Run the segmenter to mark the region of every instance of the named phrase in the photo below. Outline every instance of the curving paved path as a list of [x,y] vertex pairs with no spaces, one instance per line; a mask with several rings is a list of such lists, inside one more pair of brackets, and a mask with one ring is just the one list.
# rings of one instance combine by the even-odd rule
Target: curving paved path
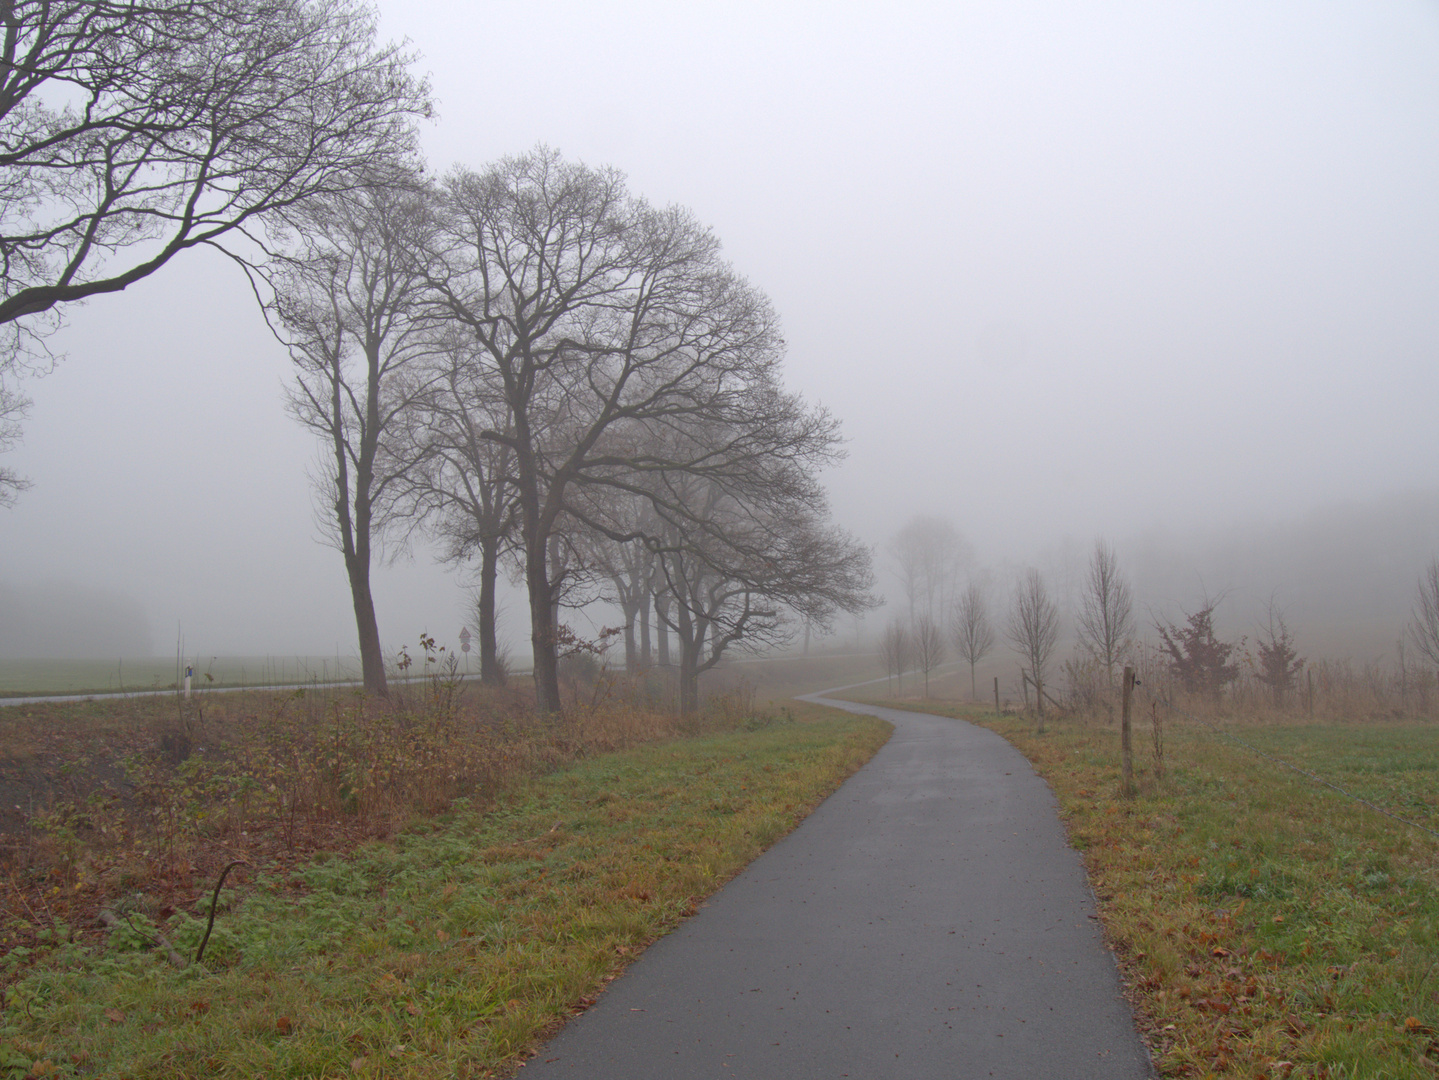
[[656,943],[584,1014],[565,1027],[523,1070],[523,1079],[680,1080],[743,1077],[749,1080],[984,1078],[1012,1080],[1140,1080],[1154,1074],[1121,992],[1116,965],[1102,941],[1080,858],[1067,847],[1052,795],[1024,758],[997,734],[955,720],[839,701],[824,703],[882,717],[896,726],[891,740],[813,814],[707,902],[696,916]]

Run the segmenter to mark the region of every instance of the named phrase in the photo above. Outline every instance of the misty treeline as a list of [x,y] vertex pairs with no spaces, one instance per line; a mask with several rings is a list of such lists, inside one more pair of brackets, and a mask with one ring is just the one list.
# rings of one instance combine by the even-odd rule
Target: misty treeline
[[[1058,699],[1050,681],[1062,684],[1065,703],[1091,709],[1105,701],[1124,665],[1133,665],[1149,683],[1193,701],[1313,711],[1319,698],[1353,714],[1430,709],[1439,691],[1439,560],[1432,558],[1414,587],[1411,619],[1396,628],[1394,665],[1371,663],[1356,669],[1347,662],[1311,661],[1301,654],[1296,634],[1274,595],[1251,631],[1228,640],[1216,630],[1216,613],[1226,596],[1204,593],[1174,621],[1148,609],[1141,611],[1114,547],[1101,537],[1090,551],[1068,611],[1043,573],[1031,567],[1015,574],[1006,595],[996,597],[990,574],[976,565],[972,549],[951,522],[922,515],[911,520],[894,538],[887,549],[907,610],[884,625],[878,646],[887,672],[902,692],[905,672],[919,672],[927,694],[930,674],[951,656],[968,667],[971,699],[979,698],[974,669],[1002,643],[1008,645],[1019,667],[1018,688],[1040,714]],[[1057,652],[1067,633],[1072,653],[1054,672]]]
[[[840,456],[837,421],[782,387],[783,342],[772,305],[721,258],[719,240],[681,207],[655,207],[627,191],[620,173],[571,163],[547,149],[433,179],[418,155],[415,122],[431,111],[427,84],[411,75],[404,50],[375,42],[374,11],[354,0],[178,0],[151,5],[21,0],[4,6],[6,64],[0,76],[0,246],[0,323],[9,333],[0,363],[0,450],[15,441],[26,404],[13,379],[54,362],[45,344],[66,304],[124,288],[195,245],[215,246],[238,262],[297,370],[289,408],[324,444],[316,474],[321,524],[345,558],[367,690],[384,695],[387,685],[369,578],[380,548],[422,534],[436,538],[449,561],[474,565],[482,679],[498,682],[504,668],[494,625],[497,575],[512,572],[528,589],[538,708],[559,710],[558,661],[567,652],[599,649],[565,625],[561,611],[601,598],[621,608],[627,665],[674,661],[680,673],[682,711],[696,706],[698,676],[733,646],[782,641],[792,625],[824,628],[836,612],[872,606],[870,552],[832,524],[817,472]],[[2,472],[0,499],[11,499],[26,481]]]
[[562,611],[601,599],[621,608],[627,667],[636,672],[650,660],[653,625],[659,658],[678,668],[681,713],[696,708],[698,678],[733,646],[780,642],[800,621],[824,627],[839,610],[858,612],[870,605],[870,552],[832,524],[817,471],[839,457],[837,421],[784,389],[779,376],[784,347],[772,305],[722,259],[718,239],[681,207],[656,207],[628,192],[618,171],[586,167],[544,148],[476,170],[460,166],[435,183],[418,170],[308,204],[267,237],[267,257],[248,266],[268,318],[297,365],[291,411],[328,446],[318,475],[328,527],[349,571],[366,688],[384,694],[385,672],[368,577],[376,543],[421,532],[441,540],[446,559],[474,566],[482,681],[504,677],[494,623],[497,577],[507,566],[527,586],[537,705],[543,713],[560,710],[559,661],[568,653],[600,650],[605,642],[581,638],[563,621]]

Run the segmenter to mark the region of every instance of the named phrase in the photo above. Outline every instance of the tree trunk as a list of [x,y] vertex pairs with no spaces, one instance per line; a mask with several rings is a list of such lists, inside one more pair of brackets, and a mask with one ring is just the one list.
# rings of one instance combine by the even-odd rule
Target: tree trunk
[[561,712],[556,639],[556,624],[553,591],[547,576],[546,538],[532,536],[526,542],[526,570],[532,630],[533,670],[537,711],[543,715],[555,715]]
[[679,713],[682,718],[692,716],[698,709],[698,675],[696,671],[697,663],[691,650],[685,647],[682,651],[679,679]]
[[639,639],[640,665],[643,670],[648,670],[652,664],[650,630],[650,619],[651,597],[646,593],[641,599],[638,612],[639,618]]
[[355,556],[347,556],[346,561],[359,642],[364,692],[387,698],[388,691],[383,658],[367,567]]
[[621,603],[622,616],[624,620],[624,638],[626,673],[632,676],[636,674],[639,668],[639,659],[635,633],[635,621],[638,614],[639,605],[633,602]]
[[477,605],[481,675],[481,682],[486,685],[500,685],[504,679],[499,665],[496,620],[496,586],[499,549],[499,539],[481,540],[481,562],[479,596]]
[[670,653],[669,630],[666,620],[669,605],[668,598],[663,598],[657,595],[654,599],[655,610],[658,617],[656,628],[657,661],[660,666],[667,667],[671,664]]
[[971,699],[977,701],[977,687],[975,679],[975,665],[972,661],[970,664],[971,670]]
[[698,670],[704,638],[704,627],[696,627],[692,621],[689,611],[684,605],[678,605],[677,630],[680,650],[679,691],[679,711],[681,718],[692,715],[698,710]]

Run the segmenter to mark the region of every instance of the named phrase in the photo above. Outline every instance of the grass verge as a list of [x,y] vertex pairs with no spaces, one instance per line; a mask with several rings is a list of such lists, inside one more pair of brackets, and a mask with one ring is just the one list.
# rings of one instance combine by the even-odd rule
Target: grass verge
[[515,786],[484,814],[464,806],[414,826],[389,843],[363,847],[350,858],[319,859],[295,869],[290,881],[264,880],[230,911],[223,901],[204,966],[175,970],[151,945],[161,931],[181,954],[194,949],[209,896],[159,925],[137,910],[99,948],[75,944],[59,925],[41,947],[46,954],[9,990],[5,1004],[0,1076],[493,1076],[509,1071],[567,1016],[584,1006],[646,944],[694,911],[696,904],[797,823],[886,741],[889,725],[804,706],[797,720],[596,756]]
[[[1148,715],[1135,732],[1138,793],[1131,801],[1120,798],[1118,725],[1052,718],[1041,735],[1032,720],[932,699],[899,706],[971,720],[999,732],[1023,752],[1055,791],[1074,847],[1084,856],[1106,929],[1162,1075],[1177,1077],[1432,1079],[1439,1066],[1439,838],[1396,822],[1254,754],[1202,725],[1171,723],[1161,730],[1161,755],[1156,758]],[[1433,723],[1292,724],[1236,725],[1242,739],[1419,824],[1439,831],[1439,746]]]

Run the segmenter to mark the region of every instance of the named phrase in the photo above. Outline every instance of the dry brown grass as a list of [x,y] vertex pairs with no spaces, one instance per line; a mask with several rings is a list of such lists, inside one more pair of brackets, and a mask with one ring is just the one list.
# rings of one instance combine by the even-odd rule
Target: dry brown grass
[[136,890],[175,906],[187,905],[230,861],[283,871],[320,851],[347,852],[369,839],[391,836],[417,818],[434,816],[462,797],[482,809],[519,778],[541,775],[577,758],[737,724],[751,707],[746,698],[719,698],[705,715],[685,721],[642,704],[634,686],[576,682],[564,717],[536,717],[527,693],[436,680],[401,687],[386,701],[348,691],[260,692],[46,704],[0,709],[0,879],[4,886],[0,944],[9,950],[58,920],[71,927],[89,927],[99,909]]

